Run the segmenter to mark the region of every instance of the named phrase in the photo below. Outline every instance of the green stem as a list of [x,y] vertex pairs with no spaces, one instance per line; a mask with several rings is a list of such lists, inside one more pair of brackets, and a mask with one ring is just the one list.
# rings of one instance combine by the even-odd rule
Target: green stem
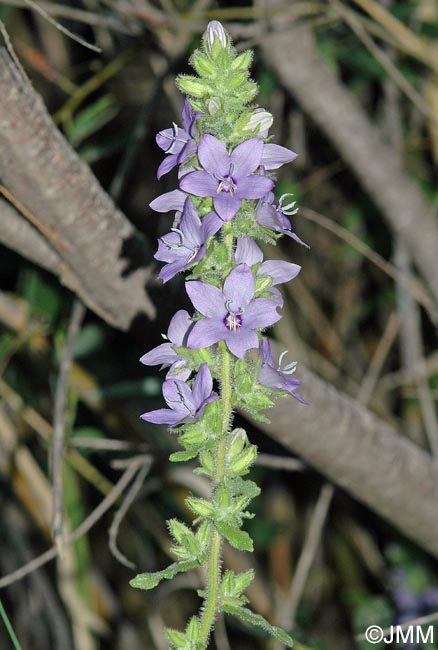
[[8,633],[13,644],[15,650],[21,650],[21,647],[13,629],[5,610],[0,599],[0,617],[2,618]]
[[[221,554],[222,538],[212,522],[210,526],[211,536],[207,568],[207,594],[204,604],[204,608],[201,620],[199,642],[206,647],[215,620],[221,581]],[[232,394],[231,355],[224,345],[222,356],[221,391],[222,413],[222,434],[216,446],[215,453],[216,463],[214,477],[214,490],[221,484],[226,474],[226,466],[227,436],[230,424],[232,411]],[[230,259],[233,251],[233,237],[231,232],[227,232],[225,237]]]

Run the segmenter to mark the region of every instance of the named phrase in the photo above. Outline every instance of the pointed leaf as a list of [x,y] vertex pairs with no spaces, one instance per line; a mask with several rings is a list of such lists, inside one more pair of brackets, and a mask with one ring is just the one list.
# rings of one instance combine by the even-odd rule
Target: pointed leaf
[[169,460],[172,462],[185,462],[190,460],[194,458],[198,455],[199,449],[190,449],[190,450],[175,452],[170,455]]
[[293,640],[287,633],[280,628],[272,625],[261,616],[244,607],[237,607],[233,605],[224,603],[222,607],[224,612],[235,616],[245,622],[262,628],[271,635],[288,647],[293,647]]
[[218,531],[222,536],[226,538],[230,545],[239,550],[253,552],[253,544],[252,540],[247,532],[231,526],[223,522],[215,522],[216,527]]
[[198,561],[186,561],[182,562],[177,562],[170,565],[165,569],[161,571],[152,573],[145,573],[139,574],[129,582],[132,587],[145,590],[149,590],[154,588],[164,579],[171,579],[179,573],[184,572],[199,565]]

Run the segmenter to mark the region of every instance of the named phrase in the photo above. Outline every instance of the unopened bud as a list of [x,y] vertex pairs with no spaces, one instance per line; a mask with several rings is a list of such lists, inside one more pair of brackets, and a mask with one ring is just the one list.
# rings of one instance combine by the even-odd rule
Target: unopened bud
[[215,115],[221,108],[221,103],[219,98],[217,97],[213,97],[206,101],[207,109],[210,115]]
[[207,38],[207,44],[211,53],[215,39],[219,41],[223,48],[226,48],[227,44],[227,40],[226,33],[222,25],[219,21],[214,20],[210,22],[207,26],[206,32]]
[[255,110],[246,126],[243,129],[243,131],[252,130],[260,133],[267,132],[273,123],[273,115],[264,109]]

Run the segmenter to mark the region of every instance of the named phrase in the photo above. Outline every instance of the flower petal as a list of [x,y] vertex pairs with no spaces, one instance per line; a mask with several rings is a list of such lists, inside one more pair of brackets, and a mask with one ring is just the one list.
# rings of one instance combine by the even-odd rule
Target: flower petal
[[185,310],[178,310],[175,314],[170,322],[167,335],[171,343],[175,344],[176,346],[180,347],[184,345],[184,340],[187,334],[189,329],[193,323],[187,311]]
[[244,324],[249,323],[253,329],[267,327],[278,321],[282,317],[276,310],[278,305],[272,300],[263,298],[257,298],[250,303],[243,317]]
[[239,209],[241,205],[241,199],[231,195],[231,194],[226,192],[222,192],[217,195],[215,190],[214,196],[212,193],[213,198],[214,207],[218,215],[225,221],[231,220]]
[[245,263],[250,267],[263,261],[263,254],[260,248],[252,238],[238,238],[236,248],[234,255],[234,259],[236,263]]
[[166,174],[172,170],[176,166],[178,161],[177,156],[173,155],[168,155],[160,164],[157,170],[157,179],[160,180],[162,176]]
[[205,316],[212,318],[216,318],[220,319],[225,317],[226,313],[224,302],[224,297],[221,290],[209,284],[203,283],[199,281],[190,281],[185,284],[187,293],[192,303],[196,310]]
[[165,367],[172,365],[176,360],[178,356],[172,347],[170,343],[163,343],[145,354],[140,358],[140,362],[145,365],[152,366],[161,364]]
[[155,424],[166,424],[170,426],[174,426],[180,423],[184,417],[182,414],[169,409],[162,408],[160,409],[144,413],[139,417],[142,419]]
[[297,154],[291,150],[276,144],[264,144],[263,151],[261,158],[261,164],[268,170],[276,169],[284,164],[292,162],[297,158],[298,154]]
[[202,218],[202,234],[201,238],[204,243],[217,232],[219,231],[223,224],[223,220],[214,212],[210,212]]
[[208,347],[224,339],[228,331],[229,331],[221,320],[217,319],[203,318],[195,323],[192,330],[189,333],[187,341],[187,347],[190,349],[196,349]]
[[301,270],[301,266],[293,263],[286,262],[286,261],[269,260],[261,264],[256,275],[263,276],[267,276],[271,277],[273,286],[280,283],[285,283],[296,277]]
[[181,271],[186,269],[187,265],[185,259],[179,259],[165,265],[160,271],[158,277],[165,283],[166,283]]
[[253,298],[255,290],[255,281],[253,273],[247,264],[240,264],[232,270],[227,277],[224,283],[223,293],[226,307],[229,311],[236,313],[246,309]]
[[203,134],[200,139],[198,149],[198,155],[199,161],[203,168],[212,175],[215,174],[222,176],[229,173],[230,167],[230,158],[225,147],[221,141],[209,134]]
[[163,194],[154,199],[149,205],[152,209],[158,212],[167,212],[171,210],[183,211],[184,203],[187,197],[183,192],[177,189]]
[[230,351],[239,358],[243,358],[246,351],[252,348],[257,348],[259,344],[257,333],[253,330],[246,330],[242,328],[241,330],[233,332],[227,330],[227,334],[225,338],[225,341]]
[[274,361],[272,355],[272,351],[271,351],[269,339],[267,337],[263,337],[260,346],[260,350],[262,357],[262,364],[268,365],[274,368]]
[[219,183],[213,176],[206,172],[202,171],[195,171],[187,174],[180,179],[180,188],[186,192],[201,197],[211,197],[216,195],[216,191]]
[[252,138],[245,141],[236,147],[230,156],[232,164],[234,165],[232,175],[236,179],[247,176],[256,170],[260,164],[264,145],[262,140],[258,138]]
[[198,374],[195,379],[193,383],[192,389],[193,399],[196,409],[211,395],[213,387],[213,382],[211,374],[207,364],[205,362],[200,368]]
[[242,199],[244,198],[249,199],[256,199],[261,198],[270,192],[274,185],[274,181],[270,178],[259,175],[252,175],[239,179],[235,193],[235,197]]
[[181,413],[184,417],[195,410],[193,400],[192,391],[186,382],[176,379],[171,379],[164,381],[162,388],[163,395],[169,407]]

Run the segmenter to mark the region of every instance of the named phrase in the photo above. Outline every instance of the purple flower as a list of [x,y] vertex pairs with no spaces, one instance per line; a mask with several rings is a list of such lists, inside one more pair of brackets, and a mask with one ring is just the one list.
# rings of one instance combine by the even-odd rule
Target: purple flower
[[158,250],[154,258],[167,263],[160,272],[159,277],[165,282],[171,279],[180,271],[187,269],[205,257],[207,248],[206,241],[219,230],[223,222],[214,212],[207,214],[201,221],[189,198],[187,198],[184,207],[179,225],[166,235],[160,238]]
[[192,154],[196,152],[197,145],[194,138],[197,134],[196,125],[196,121],[201,113],[199,112],[193,113],[190,104],[186,98],[183,109],[182,118],[183,128],[178,127],[174,122],[172,127],[159,132],[156,137],[156,141],[159,146],[167,155],[160,165],[157,171],[157,179],[172,170],[178,164],[183,164],[187,162]]
[[295,201],[285,206],[282,205],[285,197],[293,195],[285,193],[280,199],[278,205],[274,205],[275,195],[271,192],[267,196],[262,199],[259,203],[256,210],[256,220],[258,224],[262,226],[288,236],[307,248],[310,247],[300,239],[291,229],[291,224],[286,215],[290,216],[297,213],[298,209],[294,209]]
[[224,221],[229,221],[239,209],[243,199],[257,199],[266,195],[273,187],[273,180],[265,176],[257,175],[253,173],[260,165],[263,149],[263,141],[258,138],[249,139],[236,147],[230,156],[224,145],[216,138],[209,134],[204,134],[200,140],[198,150],[199,161],[205,171],[195,171],[187,174],[180,181],[181,189],[191,194],[202,197],[213,197],[214,206],[217,213]]
[[[160,370],[170,367],[167,377],[174,372],[184,368],[186,364],[186,360],[178,355],[173,347],[181,347],[185,346],[188,332],[193,322],[186,310],[178,310],[175,314],[170,322],[166,338],[168,342],[162,344],[153,349],[141,357],[140,362],[147,366],[161,365]],[[180,378],[187,379],[191,370],[184,369],[184,378],[180,374]]]
[[260,344],[261,362],[258,378],[260,384],[274,390],[285,391],[303,404],[309,404],[299,394],[294,391],[301,385],[300,381],[291,377],[291,374],[295,372],[296,366],[296,361],[286,365],[282,370],[281,365],[283,357],[287,352],[283,352],[280,356],[278,366],[274,363],[269,341],[265,336]]
[[238,238],[234,257],[235,263],[245,263],[251,266],[258,264],[260,265],[257,271],[257,276],[269,276],[272,281],[272,286],[278,284],[287,282],[296,277],[301,270],[301,266],[284,261],[270,260],[263,262],[263,254],[261,250],[252,238]]
[[202,414],[206,405],[211,402],[216,400],[218,396],[212,390],[213,384],[211,374],[207,364],[202,364],[191,389],[186,382],[178,379],[168,379],[163,384],[163,394],[169,409],[160,409],[142,414],[140,417],[145,420],[157,424],[167,424],[172,427],[187,423],[195,422]]
[[252,271],[246,264],[240,264],[231,271],[224,282],[223,291],[214,286],[197,281],[187,282],[185,287],[194,307],[205,317],[195,323],[188,336],[187,347],[196,349],[209,346],[223,340],[227,345],[230,351],[241,359],[247,350],[258,346],[258,340],[257,329],[267,327],[278,321],[280,317],[276,310],[278,305],[272,300],[261,298],[254,299],[255,281]]
[[262,166],[267,170],[271,170],[276,169],[287,163],[293,162],[298,156],[295,152],[279,145],[273,144],[264,144],[260,164]]

